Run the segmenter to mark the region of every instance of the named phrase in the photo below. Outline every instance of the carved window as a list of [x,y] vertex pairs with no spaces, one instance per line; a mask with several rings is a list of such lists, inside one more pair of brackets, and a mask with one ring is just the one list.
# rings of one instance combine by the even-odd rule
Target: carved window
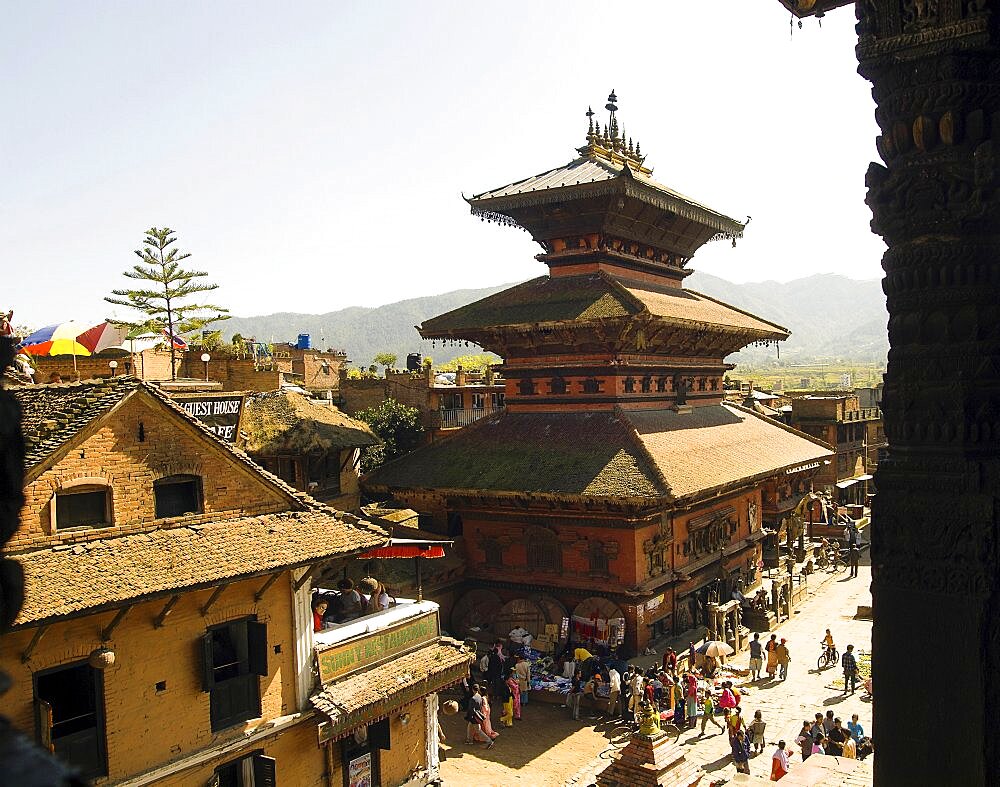
[[641,390],[643,393],[647,393],[651,392],[652,388],[652,378],[648,376],[641,379]]
[[520,395],[525,396],[536,395],[536,387],[533,380],[526,378],[518,381],[518,388]]
[[550,382],[550,392],[553,394],[566,394],[568,389],[567,381],[561,377],[554,377]]
[[609,573],[609,559],[603,543],[598,541],[590,541],[588,548],[588,553],[589,569],[591,573],[606,575]]
[[600,392],[600,381],[595,378],[587,378],[582,383],[582,388],[584,393],[595,394]]
[[706,391],[706,378],[700,377],[697,382],[699,391]]
[[718,388],[718,378],[711,378],[710,381],[710,389],[715,392]]
[[656,390],[661,393],[667,391],[667,384],[668,380],[664,377],[659,377],[656,382]]
[[499,542],[492,538],[487,538],[482,541],[485,558],[484,562],[486,567],[491,568],[502,568],[504,564],[503,561],[503,551]]
[[648,564],[648,575],[653,577],[664,572],[664,551],[661,549],[654,549],[647,554]]
[[555,533],[543,529],[534,532],[530,537],[528,543],[528,561],[529,569],[550,572],[558,572],[562,570],[562,561],[561,546]]
[[635,379],[631,377],[627,377],[624,382],[624,387],[625,393],[635,393]]

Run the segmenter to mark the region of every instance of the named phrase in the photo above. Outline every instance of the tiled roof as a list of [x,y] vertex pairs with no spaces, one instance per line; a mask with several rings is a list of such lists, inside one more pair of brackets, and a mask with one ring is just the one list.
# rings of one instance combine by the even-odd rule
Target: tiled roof
[[683,414],[670,410],[617,410],[613,412],[545,413],[510,413],[486,417],[450,437],[383,466],[365,478],[365,485],[377,490],[410,489],[459,490],[495,492],[531,492],[575,496],[660,498],[683,498],[831,456],[833,451],[822,442],[742,408],[728,405],[698,406]]
[[609,411],[550,414],[504,412],[484,418],[450,436],[378,468],[365,478],[365,486],[389,488],[418,488],[549,493],[557,495],[656,498],[668,492],[624,417]]
[[457,641],[442,637],[438,642],[423,647],[380,666],[369,668],[327,686],[310,698],[312,705],[331,719],[334,734],[377,719],[400,707],[444,688],[458,681],[465,675],[474,656]]
[[358,520],[320,511],[294,511],[214,522],[208,524],[168,528],[28,552],[9,556],[21,563],[25,574],[25,601],[15,624],[21,625],[101,607],[111,607],[146,597],[279,569],[298,566],[387,544],[387,535],[377,528],[353,525]]
[[241,428],[246,434],[246,450],[252,453],[307,453],[375,445],[380,441],[366,423],[352,418],[335,408],[317,403],[298,393],[286,391],[247,394]]
[[623,161],[599,157],[585,156],[574,160],[565,165],[516,182],[474,196],[468,200],[474,211],[501,211],[505,208],[524,203],[529,198],[544,202],[565,200],[572,191],[590,192],[597,186],[637,187],[652,197],[657,197],[661,207],[725,233],[739,236],[744,228],[743,224],[658,182],[640,169]]
[[716,406],[695,407],[688,413],[678,413],[671,410],[629,411],[627,415],[643,445],[669,482],[674,497],[679,498],[764,475],[792,466],[831,457],[833,451],[820,441],[741,407],[725,404]]
[[578,276],[539,277],[426,321],[419,329],[424,338],[460,337],[464,334],[501,326],[523,326],[572,321],[585,322],[644,314],[655,320],[683,326],[700,327],[709,326],[717,330],[749,334],[748,342],[759,339],[784,339],[790,334],[786,329],[696,292],[679,288],[656,288],[618,279],[604,272]]
[[92,380],[74,383],[24,386],[10,389],[22,409],[22,428],[26,442],[25,468],[29,469],[38,464],[72,438],[82,429],[138,388],[140,383],[130,376],[102,380]]

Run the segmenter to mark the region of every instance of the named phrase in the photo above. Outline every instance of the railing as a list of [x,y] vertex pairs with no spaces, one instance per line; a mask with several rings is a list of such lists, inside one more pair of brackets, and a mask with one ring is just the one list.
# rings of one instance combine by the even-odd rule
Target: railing
[[467,426],[488,415],[499,412],[504,408],[488,406],[481,408],[453,409],[443,409],[429,413],[429,428],[457,428]]
[[874,420],[882,417],[880,408],[875,407],[871,408],[861,408],[857,410],[845,411],[843,413],[842,421],[851,421]]

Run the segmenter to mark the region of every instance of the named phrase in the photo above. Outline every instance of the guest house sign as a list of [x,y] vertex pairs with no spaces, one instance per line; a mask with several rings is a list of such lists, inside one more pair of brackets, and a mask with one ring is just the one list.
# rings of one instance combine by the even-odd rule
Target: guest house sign
[[212,431],[219,437],[230,442],[234,442],[238,435],[239,422],[244,400],[244,395],[214,395],[205,394],[192,396],[176,396],[177,403],[191,416],[198,420]]
[[437,613],[434,612],[369,635],[332,646],[317,653],[321,683],[325,684],[362,667],[386,661],[392,657],[411,650],[417,646],[433,640],[439,636]]

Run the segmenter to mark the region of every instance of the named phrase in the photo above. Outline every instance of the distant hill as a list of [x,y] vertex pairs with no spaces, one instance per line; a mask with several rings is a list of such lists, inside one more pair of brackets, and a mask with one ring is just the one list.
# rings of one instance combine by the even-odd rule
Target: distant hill
[[[853,280],[837,274],[815,275],[785,283],[772,281],[738,284],[697,271],[684,280],[686,286],[791,329],[792,337],[781,345],[781,359],[803,363],[821,361],[884,362],[888,351],[886,300],[878,280]],[[294,341],[299,333],[310,334],[313,347],[344,349],[355,365],[369,365],[377,352],[388,351],[396,354],[402,367],[407,353],[418,352],[441,363],[474,351],[463,347],[445,347],[421,340],[414,327],[425,320],[487,296],[512,285],[504,284],[495,287],[452,291],[439,295],[405,300],[375,308],[352,307],[319,315],[288,313],[229,319],[224,326],[228,337],[235,333],[265,341]],[[776,358],[775,348],[750,348],[728,358],[732,363],[758,363]]]

